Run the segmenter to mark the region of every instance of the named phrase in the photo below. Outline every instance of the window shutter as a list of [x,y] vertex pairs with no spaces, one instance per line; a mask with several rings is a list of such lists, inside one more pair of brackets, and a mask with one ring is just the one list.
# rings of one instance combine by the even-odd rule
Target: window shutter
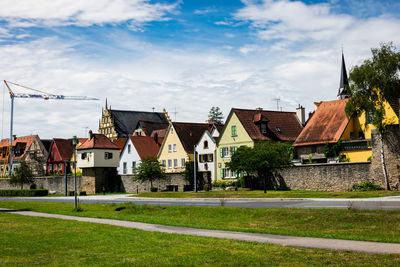
[[221,146],[220,151],[220,157],[223,158],[223,148]]
[[221,179],[224,178],[224,170],[222,167],[220,171]]

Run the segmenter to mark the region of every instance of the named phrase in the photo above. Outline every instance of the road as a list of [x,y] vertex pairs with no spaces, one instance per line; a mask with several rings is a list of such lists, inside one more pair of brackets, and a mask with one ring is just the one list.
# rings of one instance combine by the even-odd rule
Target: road
[[[142,198],[130,197],[127,195],[97,195],[93,196],[79,196],[79,203],[122,203],[131,202],[140,205],[154,205],[177,206],[198,206],[215,207],[220,206],[235,207],[258,208],[270,207],[275,208],[325,208],[348,209],[362,209],[391,210],[400,209],[400,196],[360,199],[328,199],[324,198],[294,199],[280,199],[276,198],[264,199],[234,199],[230,198],[221,199],[217,198],[209,199],[202,198],[194,199],[187,199],[181,198],[177,199],[167,198]],[[74,203],[74,198],[72,197],[0,197],[0,201],[28,201],[47,202]]]

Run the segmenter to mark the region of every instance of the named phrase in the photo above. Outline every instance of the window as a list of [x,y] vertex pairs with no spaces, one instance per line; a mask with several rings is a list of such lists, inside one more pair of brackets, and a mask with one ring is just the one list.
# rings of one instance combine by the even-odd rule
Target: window
[[166,160],[162,160],[162,168],[165,169],[166,167]]
[[204,147],[204,149],[208,149],[208,141],[206,141],[208,140],[204,141],[203,149]]
[[168,169],[171,169],[172,167],[172,160],[170,159],[168,159]]
[[223,168],[222,170],[221,168],[221,178],[237,178],[239,177],[239,173],[232,171],[231,170],[227,168]]
[[207,162],[213,162],[213,154],[208,154],[207,157]]
[[235,152],[237,149],[237,147],[233,146],[232,145],[229,149],[229,155],[232,156]]
[[105,152],[105,160],[108,160],[113,158],[113,153],[111,152]]
[[231,133],[233,137],[237,136],[236,125],[232,125],[231,128]]
[[132,161],[132,173],[135,173],[136,172],[135,167],[136,169],[136,161]]
[[59,172],[62,172],[62,163],[59,163]]
[[81,154],[81,159],[83,160],[87,158],[87,152],[85,152]]
[[174,159],[173,161],[174,163],[174,167],[175,169],[178,168],[178,159]]
[[52,169],[52,164],[49,164],[49,171],[51,174],[53,167]]
[[53,161],[56,161],[56,154],[57,153],[53,152]]
[[173,144],[173,151],[176,152],[177,151],[177,147],[176,144]]
[[277,132],[280,133],[281,133],[281,131],[279,127],[275,127]]
[[181,158],[181,167],[184,168],[185,168],[185,158]]
[[128,154],[132,153],[131,152],[131,146],[132,145],[128,144]]
[[172,135],[174,131],[174,130],[171,126],[171,130],[170,131]]
[[168,152],[172,152],[172,145],[170,144],[168,144]]
[[126,174],[127,172],[127,163],[125,162],[123,162],[123,174]]
[[228,147],[224,147],[220,148],[220,157],[223,158],[228,158],[229,156],[229,151]]
[[261,123],[260,126],[260,131],[262,134],[266,134],[267,132],[267,124],[265,123]]
[[316,152],[316,146],[312,146],[311,149],[312,154],[315,154]]

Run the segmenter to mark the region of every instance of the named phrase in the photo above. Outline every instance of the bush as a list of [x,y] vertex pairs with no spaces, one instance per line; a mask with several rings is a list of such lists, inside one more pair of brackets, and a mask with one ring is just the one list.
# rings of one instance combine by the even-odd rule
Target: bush
[[80,191],[80,194],[78,195],[82,196],[86,196],[86,194],[87,196],[86,191]]
[[352,188],[354,192],[355,191],[370,191],[385,190],[382,187],[372,182],[368,181],[357,184],[354,184]]
[[210,191],[211,189],[211,185],[209,184],[205,184],[203,188],[204,191]]
[[46,189],[32,189],[28,190],[28,189],[17,190],[13,189],[8,189],[10,190],[0,190],[0,196],[16,196],[27,197],[40,196],[44,196],[48,195],[48,190]]
[[30,189],[37,189],[37,185],[34,183],[33,183],[30,185]]
[[348,162],[351,160],[345,156],[347,155],[340,155],[339,158],[339,162]]
[[68,196],[74,196],[74,191],[68,191]]
[[158,190],[158,188],[156,187],[151,187],[150,190],[152,192],[157,192]]

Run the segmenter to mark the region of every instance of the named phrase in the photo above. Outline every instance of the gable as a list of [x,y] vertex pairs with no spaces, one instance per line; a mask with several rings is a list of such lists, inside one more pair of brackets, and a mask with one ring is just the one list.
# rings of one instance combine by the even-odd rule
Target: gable
[[[218,142],[218,146],[222,144],[243,143],[253,143],[253,141],[243,126],[239,119],[235,113],[232,109],[223,128],[221,133],[220,134]],[[233,137],[232,134],[232,126],[236,126],[236,128],[237,136]]]

